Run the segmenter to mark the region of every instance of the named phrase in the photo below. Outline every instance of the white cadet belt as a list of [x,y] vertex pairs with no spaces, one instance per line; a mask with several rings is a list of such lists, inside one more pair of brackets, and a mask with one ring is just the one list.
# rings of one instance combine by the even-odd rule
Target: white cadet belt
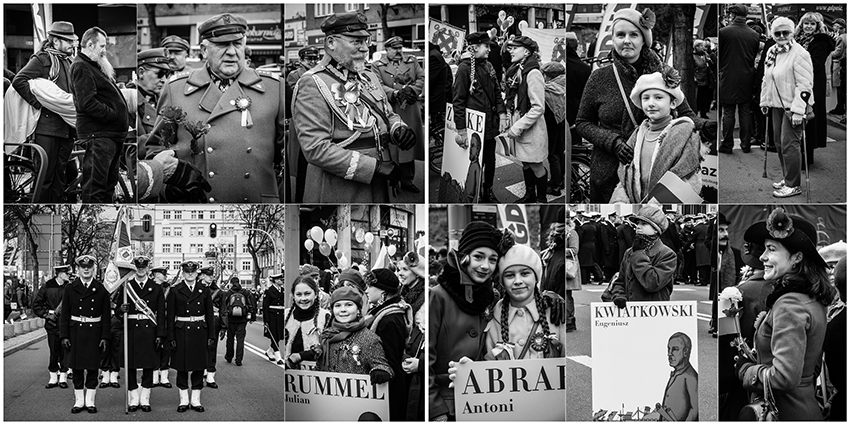
[[189,316],[185,317],[183,316],[179,316],[175,318],[177,319],[175,320],[182,322],[196,322],[203,321],[205,320],[205,316]]
[[270,305],[269,308],[272,309],[284,310],[287,307],[283,306],[280,306]]
[[75,316],[71,315],[71,320],[82,323],[93,323],[100,322],[101,318],[102,317],[91,317],[79,316]]
[[221,314],[217,311],[216,311],[213,313],[214,317],[219,317],[220,315]]
[[130,320],[149,320],[149,318],[144,314],[130,314],[126,317]]

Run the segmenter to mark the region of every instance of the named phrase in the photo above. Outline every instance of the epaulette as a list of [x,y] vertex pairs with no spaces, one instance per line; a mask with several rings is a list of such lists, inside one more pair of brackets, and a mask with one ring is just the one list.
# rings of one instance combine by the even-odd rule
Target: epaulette
[[415,56],[411,55],[412,56],[408,56],[404,61],[404,63],[413,63],[417,61],[417,59]]
[[278,73],[273,72],[265,70],[256,70],[256,71],[261,77],[265,77],[275,79],[273,80],[279,81],[280,79],[280,74]]
[[184,71],[173,75],[169,78],[169,82],[173,82],[180,79],[186,78],[190,75],[192,71],[188,70],[189,71]]

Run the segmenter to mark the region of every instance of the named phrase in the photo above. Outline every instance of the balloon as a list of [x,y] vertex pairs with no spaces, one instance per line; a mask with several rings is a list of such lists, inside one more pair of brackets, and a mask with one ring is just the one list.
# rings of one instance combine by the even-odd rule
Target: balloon
[[498,30],[494,27],[487,31],[487,33],[490,37],[491,39],[497,36],[498,34]]
[[514,23],[515,21],[514,17],[510,16],[503,21],[503,22],[501,26],[503,32],[507,31]]
[[538,21],[537,24],[537,28],[540,29],[544,29],[545,27],[545,26],[544,22],[540,21]]
[[371,243],[367,242],[364,245],[364,249],[368,251],[369,250],[370,250],[372,246]]
[[362,228],[358,228],[355,232],[355,239],[358,243],[362,243],[364,242],[365,232]]
[[396,252],[397,249],[395,245],[389,245],[387,249],[387,251],[390,257],[394,256]]
[[349,259],[345,257],[343,257],[338,260],[338,267],[341,269],[347,269],[349,266]]
[[325,256],[329,256],[331,251],[330,246],[327,242],[322,242],[319,247],[320,253]]
[[528,27],[528,25],[527,21],[523,20],[519,22],[519,28],[520,32],[524,32]]
[[316,242],[322,243],[323,239],[323,234],[322,230],[319,226],[315,226],[310,230],[311,238]]
[[332,246],[336,246],[337,242],[338,235],[336,231],[333,229],[328,229],[327,231],[326,229],[324,236],[325,236],[325,240]]
[[344,257],[344,253],[341,251],[336,251],[335,254],[336,258],[339,259],[340,259]]
[[304,241],[304,247],[309,251],[313,250],[314,246],[314,244],[313,240],[309,239],[308,239]]
[[506,17],[507,16],[505,11],[504,10],[500,10],[498,13],[498,17],[500,20],[504,20]]
[[367,232],[365,235],[365,239],[366,243],[370,244],[372,243],[374,239],[374,235],[370,232]]

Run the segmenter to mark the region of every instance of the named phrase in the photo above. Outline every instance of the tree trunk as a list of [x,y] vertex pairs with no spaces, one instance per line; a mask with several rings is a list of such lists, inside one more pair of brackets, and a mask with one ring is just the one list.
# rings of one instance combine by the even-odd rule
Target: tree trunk
[[693,58],[693,47],[692,43],[693,37],[694,16],[696,9],[695,4],[682,4],[674,8],[678,12],[673,14],[673,28],[671,40],[673,44],[673,67],[679,71],[682,78],[681,86],[686,98],[689,102],[695,99],[695,91]]
[[144,6],[147,12],[150,38],[150,48],[159,47],[159,44],[162,38],[161,35],[161,30],[156,23],[156,10],[157,4],[153,3],[146,3]]
[[390,38],[388,25],[387,14],[389,8],[389,4],[380,4],[381,12],[381,20],[383,36],[383,40],[379,40],[382,42]]

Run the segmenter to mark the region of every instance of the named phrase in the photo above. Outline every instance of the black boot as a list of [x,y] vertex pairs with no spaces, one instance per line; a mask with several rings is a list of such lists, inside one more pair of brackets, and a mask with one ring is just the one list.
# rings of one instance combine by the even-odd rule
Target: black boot
[[548,177],[548,173],[540,177],[535,176],[537,193],[536,202],[539,204],[544,204],[548,203],[547,194]]
[[491,187],[482,188],[482,190],[479,199],[479,203],[483,203],[494,204],[500,203],[494,194]]
[[[516,200],[515,203],[520,203],[525,204],[532,203],[536,202],[537,197],[536,194],[536,177],[533,171],[529,168],[523,170],[524,181],[525,185],[525,192],[524,196]],[[544,193],[545,195],[545,188]]]

